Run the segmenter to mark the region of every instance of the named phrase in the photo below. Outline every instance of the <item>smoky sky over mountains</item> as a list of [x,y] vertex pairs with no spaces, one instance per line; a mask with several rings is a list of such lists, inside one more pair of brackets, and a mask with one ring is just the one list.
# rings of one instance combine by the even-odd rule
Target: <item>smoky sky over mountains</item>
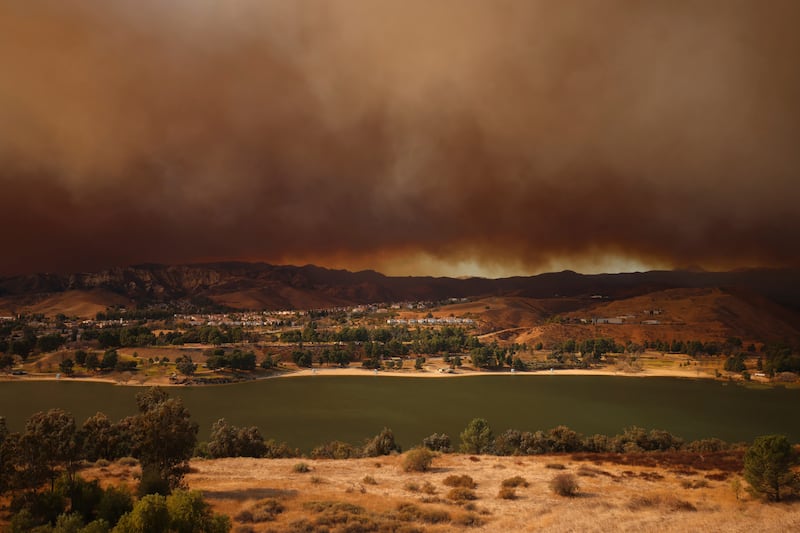
[[45,1],[0,3],[0,274],[86,270],[143,262],[192,262],[226,259],[305,263],[423,275],[427,265],[474,264],[488,272],[534,272],[575,263],[588,269],[608,257],[661,267],[797,266],[800,262],[800,70],[798,66],[800,3],[793,1],[469,1],[210,1]]

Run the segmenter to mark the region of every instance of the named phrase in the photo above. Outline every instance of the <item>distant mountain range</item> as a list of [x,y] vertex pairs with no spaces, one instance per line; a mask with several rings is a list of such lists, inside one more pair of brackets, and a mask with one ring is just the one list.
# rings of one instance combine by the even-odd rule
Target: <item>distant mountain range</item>
[[180,300],[212,301],[218,304],[239,309],[310,309],[380,302],[439,300],[452,297],[513,296],[532,298],[584,297],[601,296],[610,299],[626,298],[672,288],[728,288],[753,293],[792,310],[800,311],[800,269],[754,269],[725,272],[679,271],[586,275],[568,271],[525,277],[511,277],[502,279],[386,276],[374,271],[351,272],[312,266],[278,266],[261,263],[223,262],[218,263],[179,265],[144,264],[89,273],[28,275],[0,278],[0,309],[69,293],[92,293],[100,304],[105,296],[110,301],[126,300],[137,305]]

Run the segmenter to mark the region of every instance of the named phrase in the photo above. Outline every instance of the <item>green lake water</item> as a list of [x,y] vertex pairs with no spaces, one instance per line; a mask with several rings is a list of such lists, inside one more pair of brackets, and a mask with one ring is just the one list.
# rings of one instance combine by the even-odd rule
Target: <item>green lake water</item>
[[[366,375],[341,377],[319,376],[264,380],[230,385],[167,389],[171,395],[181,397],[200,426],[200,439],[207,439],[212,422],[223,417],[235,425],[258,425],[263,435],[307,450],[319,443],[334,439],[357,443],[387,427],[392,428],[399,443],[405,448],[420,442],[422,438],[434,432],[448,433],[454,442],[469,420],[475,417],[487,418],[496,434],[508,428],[533,431],[563,424],[584,434],[603,433],[613,435],[630,425],[667,430],[688,440],[714,436],[729,441],[747,441],[766,433],[784,433],[794,442],[800,441],[800,390],[780,388],[757,389],[707,380],[597,376],[485,376],[450,379],[394,378]],[[33,413],[58,406],[72,413],[79,424],[99,410],[116,419],[136,412],[134,396],[142,388],[63,380],[59,382],[0,382],[0,416],[5,416],[12,432],[22,430],[26,419]]]

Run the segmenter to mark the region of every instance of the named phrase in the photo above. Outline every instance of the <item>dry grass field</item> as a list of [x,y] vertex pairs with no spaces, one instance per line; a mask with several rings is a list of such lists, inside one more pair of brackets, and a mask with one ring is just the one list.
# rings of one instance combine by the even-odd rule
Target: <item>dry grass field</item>
[[[407,473],[402,468],[404,455],[350,460],[266,459],[245,459],[194,460],[186,481],[191,489],[201,490],[217,510],[233,517],[234,531],[420,531],[441,532],[458,530],[515,532],[520,531],[781,531],[800,531],[800,502],[769,504],[750,498],[739,475],[741,455],[711,456],[674,456],[667,460],[630,456],[619,462],[620,456],[607,455],[511,457],[453,455],[437,456],[429,473]],[[136,467],[113,464],[103,467],[90,467],[81,474],[88,478],[100,477],[106,483],[135,483]],[[574,475],[580,485],[576,497],[559,497],[549,488],[552,478],[565,473]],[[474,481],[473,499],[453,500],[454,495],[470,497],[469,489],[454,489],[445,483],[449,476],[469,475]],[[500,498],[503,481],[519,476],[518,486],[506,489]]]

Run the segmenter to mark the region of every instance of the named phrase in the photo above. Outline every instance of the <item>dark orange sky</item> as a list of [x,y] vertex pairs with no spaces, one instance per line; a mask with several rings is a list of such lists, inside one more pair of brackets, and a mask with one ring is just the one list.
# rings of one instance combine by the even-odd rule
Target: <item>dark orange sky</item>
[[588,271],[697,265],[707,268],[800,264],[800,70],[798,66],[800,3],[793,1],[534,1],[281,1],[64,2],[54,1],[0,3],[0,273],[89,270],[134,263],[242,259],[375,269],[394,274],[511,274],[566,268]]

